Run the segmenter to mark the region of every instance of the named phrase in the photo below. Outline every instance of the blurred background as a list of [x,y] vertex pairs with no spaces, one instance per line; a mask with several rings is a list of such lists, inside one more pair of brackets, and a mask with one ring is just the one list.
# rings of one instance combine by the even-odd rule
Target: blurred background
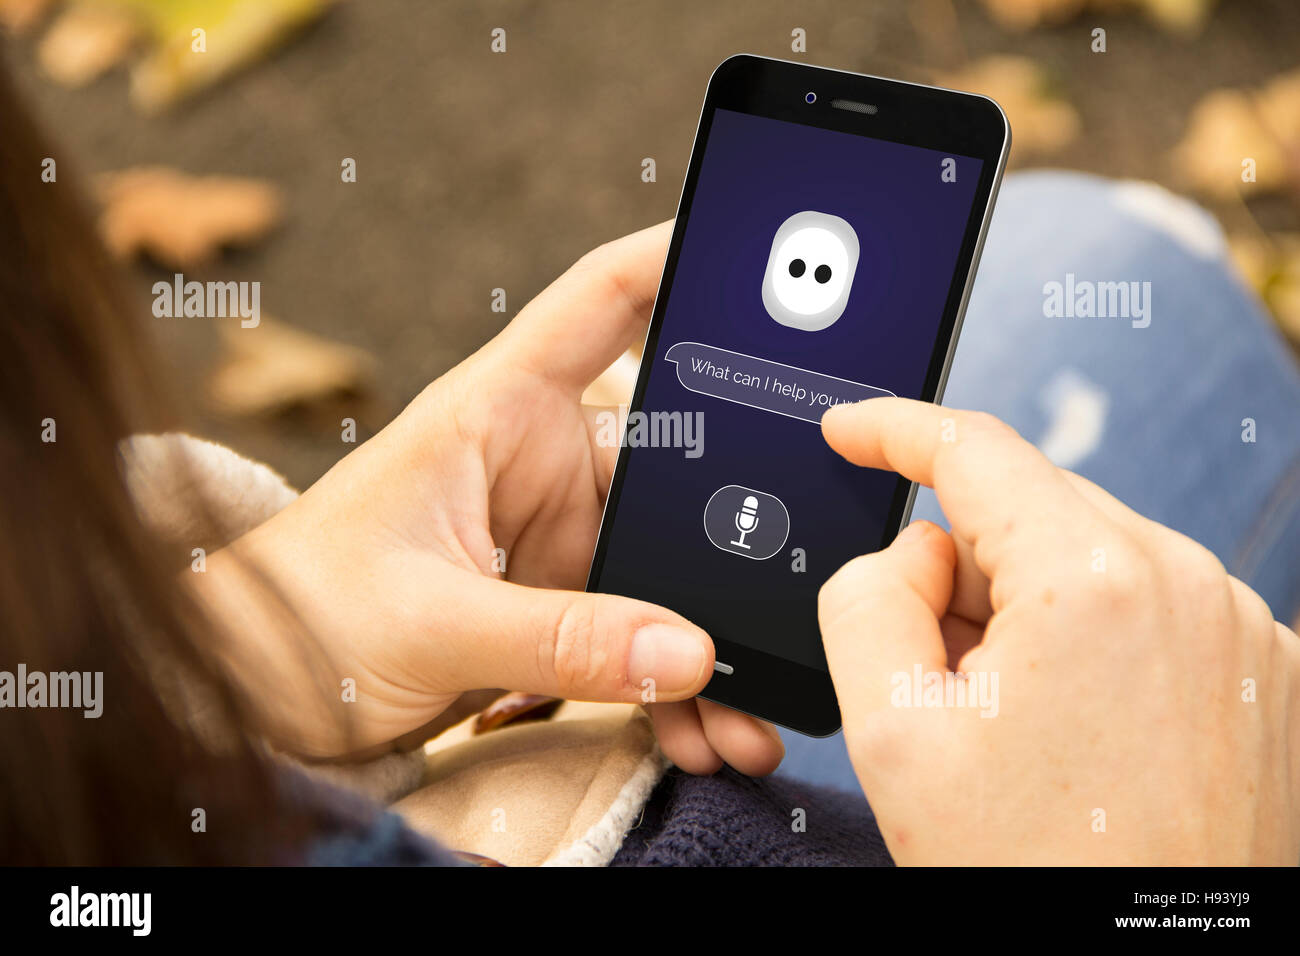
[[[531,297],[589,247],[673,215],[708,75],[725,56],[743,51],[985,92],[1003,103],[1015,131],[1011,167],[1054,166],[1153,180],[1205,203],[1225,225],[1244,279],[1258,290],[1293,345],[1300,340],[1300,4],[1292,0],[890,0],[865,2],[482,0],[0,0],[6,57],[22,90],[61,145],[58,176],[81,175],[100,207],[103,236],[129,272],[136,304],[175,373],[178,423],[280,469],[298,488],[310,484],[346,452],[339,422],[355,418],[359,442],[378,430],[423,387],[493,336]],[[154,317],[152,285],[177,273],[189,280],[260,281],[262,323],[244,330],[236,319]],[[654,182],[642,177],[645,158],[655,159]],[[493,311],[495,289],[505,290],[505,311]]]

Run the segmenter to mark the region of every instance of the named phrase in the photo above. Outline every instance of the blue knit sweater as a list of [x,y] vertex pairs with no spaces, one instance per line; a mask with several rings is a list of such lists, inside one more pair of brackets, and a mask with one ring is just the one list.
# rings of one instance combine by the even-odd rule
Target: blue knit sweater
[[[849,794],[781,778],[751,779],[726,768],[711,777],[695,777],[676,770],[669,771],[651,796],[640,824],[631,830],[611,864],[615,866],[884,866],[893,865],[869,807],[861,794]],[[312,844],[303,862],[312,865],[457,865],[458,859],[406,827],[399,817],[351,794],[331,791],[319,794],[328,807],[329,826]]]
[[710,777],[696,777],[672,769],[652,794],[641,824],[630,832],[612,863],[616,866],[888,866],[893,865],[870,808],[862,794],[850,794],[778,777],[755,780],[727,768]]

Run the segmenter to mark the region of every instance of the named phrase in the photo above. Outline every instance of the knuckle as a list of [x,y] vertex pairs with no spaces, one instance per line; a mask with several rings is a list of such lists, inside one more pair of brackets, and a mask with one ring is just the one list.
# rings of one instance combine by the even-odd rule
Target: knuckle
[[986,435],[994,436],[1019,437],[1018,432],[1004,421],[989,412],[981,411],[963,411],[960,416],[958,424],[970,437]]
[[1246,625],[1262,634],[1275,636],[1277,627],[1284,627],[1275,621],[1271,608],[1263,598],[1245,583],[1235,577],[1227,575],[1224,571],[1233,606],[1239,619]]
[[877,577],[879,569],[874,553],[853,558],[832,575],[820,589],[818,600],[819,616],[823,622],[833,622],[862,601],[867,582]]
[[1235,616],[1240,616],[1243,605],[1235,593],[1237,586],[1249,594],[1249,589],[1239,583],[1235,585],[1223,564],[1211,551],[1192,539],[1161,527],[1152,547],[1154,560],[1171,597],[1175,596],[1180,607],[1197,620],[1213,626],[1203,629],[1205,633],[1218,632]]
[[1185,585],[1198,591],[1223,593],[1229,584],[1229,577],[1223,564],[1212,552],[1192,539],[1179,535],[1177,544],[1173,550],[1172,570]]
[[1145,565],[1138,565],[1110,574],[1101,593],[1101,603],[1105,609],[1124,615],[1139,609],[1149,606],[1156,589],[1155,577]]
[[605,663],[601,648],[597,639],[596,602],[579,602],[566,606],[551,628],[549,640],[543,642],[541,665],[560,687],[576,687],[588,685],[602,670]]
[[626,270],[626,258],[615,240],[597,246],[582,255],[569,270],[570,274],[581,279],[589,288],[593,287],[608,296],[623,301],[632,311],[643,312],[653,303],[655,288],[651,287],[648,292],[629,282]]
[[571,268],[575,272],[583,274],[603,274],[610,257],[609,243],[602,243],[581,255]]
[[[1095,564],[1090,564],[1091,571],[1083,578],[1085,595],[1092,606],[1111,611],[1124,612],[1149,604],[1157,589],[1157,577],[1151,561],[1145,550],[1127,539],[1111,540],[1099,548],[1106,561],[1099,571]],[[1085,557],[1095,561],[1098,548]]]
[[979,465],[990,453],[990,445],[1021,440],[1019,434],[1009,425],[990,413],[979,411],[963,411],[957,414],[954,439],[941,444],[938,452],[943,466],[959,474],[965,474],[974,466]]
[[1273,642],[1271,646],[1281,661],[1281,670],[1293,680],[1300,681],[1300,636],[1291,628],[1275,620],[1272,629]]

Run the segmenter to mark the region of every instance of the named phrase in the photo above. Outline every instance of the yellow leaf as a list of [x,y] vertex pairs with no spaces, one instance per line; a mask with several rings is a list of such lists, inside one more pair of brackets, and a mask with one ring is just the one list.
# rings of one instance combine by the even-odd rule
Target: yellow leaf
[[1214,0],[1140,0],[1140,4],[1151,20],[1168,31],[1189,35],[1198,33],[1204,25],[1214,5]]
[[1052,24],[1066,21],[1081,11],[1084,6],[1083,0],[982,0],[992,19],[1005,28],[1017,31],[1028,30],[1044,24]]
[[[131,76],[131,101],[143,111],[156,112],[203,88],[261,57],[309,22],[319,18],[329,7],[332,0],[225,0],[196,9],[193,3],[180,7],[181,15],[169,3],[132,0],[134,7],[153,20],[158,41],[152,53],[136,65]],[[203,31],[201,49],[197,49],[196,29]]]
[[1267,291],[1265,299],[1283,331],[1295,342],[1300,343],[1300,233],[1286,233],[1276,237],[1278,254],[1275,277]]
[[1228,242],[1234,264],[1246,282],[1261,298],[1275,318],[1282,331],[1295,342],[1300,343],[1300,233],[1281,233],[1268,236],[1263,235],[1233,236]]
[[1289,274],[1278,282],[1268,300],[1269,306],[1283,332],[1294,342],[1300,343],[1300,275]]

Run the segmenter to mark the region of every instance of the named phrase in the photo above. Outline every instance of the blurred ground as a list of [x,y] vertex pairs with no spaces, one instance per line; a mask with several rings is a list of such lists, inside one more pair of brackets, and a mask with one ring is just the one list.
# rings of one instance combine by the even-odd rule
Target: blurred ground
[[[381,367],[373,398],[343,402],[327,416],[223,419],[204,403],[201,386],[219,349],[212,319],[153,319],[150,286],[171,271],[145,264],[132,268],[142,314],[152,326],[189,406],[176,411],[191,429],[274,465],[302,488],[344,454],[337,421],[357,416],[363,440],[433,379],[491,337],[527,300],[590,246],[673,215],[707,77],[720,60],[739,50],[927,82],[989,53],[1017,53],[1035,58],[1082,117],[1082,136],[1044,163],[1171,183],[1168,152],[1183,134],[1189,110],[1202,95],[1219,86],[1254,86],[1300,63],[1300,5],[1290,0],[1223,0],[1198,37],[1172,36],[1135,14],[1093,15],[1021,35],[999,29],[980,6],[962,2],[687,2],[423,2],[345,1],[274,56],[164,115],[146,118],[131,109],[120,68],[84,90],[65,90],[39,75],[30,37],[8,43],[19,81],[83,174],[158,162],[192,172],[248,175],[273,181],[287,197],[286,222],[268,238],[186,278],[261,280],[264,312],[375,354]],[[1297,207],[1281,199],[1251,202],[1255,218],[1268,229],[1297,230]],[[1108,29],[1108,53],[1092,54],[1088,36],[1095,25]],[[790,54],[790,30],[807,29],[807,54]],[[507,29],[507,53],[490,53],[490,30]],[[658,182],[641,183],[641,159],[657,159]],[[356,158],[358,182],[340,182],[342,158]],[[490,291],[507,289],[508,312],[491,312]]]

